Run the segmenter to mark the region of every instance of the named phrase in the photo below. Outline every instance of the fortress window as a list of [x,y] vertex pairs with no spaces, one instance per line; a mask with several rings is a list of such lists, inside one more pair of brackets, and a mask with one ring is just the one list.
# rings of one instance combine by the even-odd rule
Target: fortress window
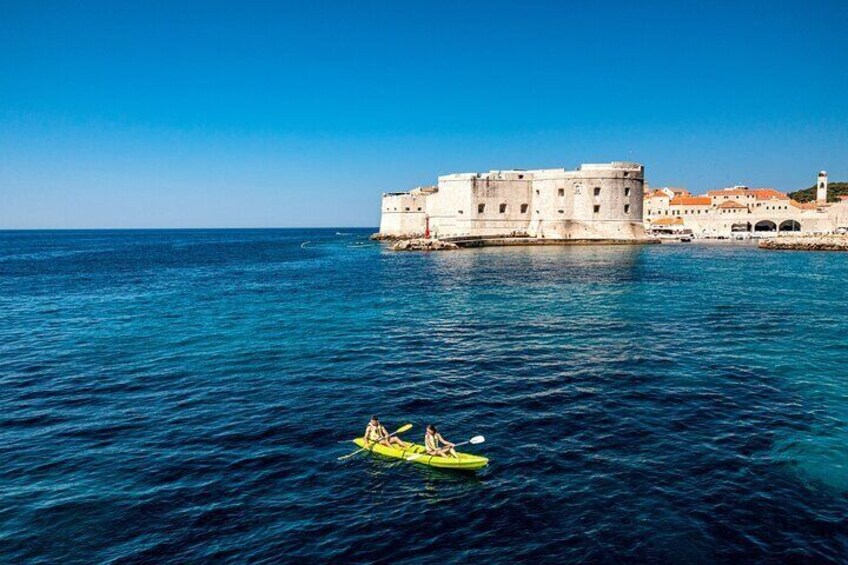
[[560,209],[558,211],[559,214],[564,214],[564,210]]
[[595,187],[594,190],[594,196],[599,196],[600,194],[601,188],[599,187]]
[[624,211],[625,213],[629,213],[630,209],[630,205],[629,204],[625,204],[624,207]]
[[630,187],[626,187],[625,190],[625,196],[629,196],[630,194]]
[[463,214],[463,210],[458,210],[458,214]]
[[485,204],[481,203],[482,204],[478,204],[478,213],[482,214],[485,210]]
[[405,209],[406,212],[409,212],[410,210],[409,206],[408,208],[407,206]]
[[522,214],[527,212],[528,206],[528,204],[521,204],[521,212]]
[[536,189],[536,195],[539,195],[540,194],[540,190],[538,189]]
[[518,179],[523,179],[524,177],[524,175],[523,174],[519,174],[518,177]]
[[[593,210],[594,213],[599,213],[600,211],[600,205],[596,205],[598,204],[594,205]],[[598,190],[600,189],[595,189]]]
[[501,203],[499,206],[499,213],[503,214],[506,213],[507,206],[506,203]]
[[558,196],[563,197],[565,194],[564,188],[559,188],[558,191]]
[[421,207],[418,207],[417,210],[418,211],[420,212],[422,209]]
[[629,175],[629,172],[627,171],[626,171],[622,174],[626,177],[630,176]]

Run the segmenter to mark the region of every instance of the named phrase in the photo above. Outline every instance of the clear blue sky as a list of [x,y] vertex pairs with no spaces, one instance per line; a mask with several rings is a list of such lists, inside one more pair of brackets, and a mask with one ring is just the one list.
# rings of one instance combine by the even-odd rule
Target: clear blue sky
[[53,2],[0,0],[0,228],[318,226],[376,226],[381,193],[433,182],[438,174],[499,168],[572,167],[584,162],[632,159],[644,163],[650,184],[681,186],[697,191],[738,183],[789,189],[813,185],[817,171],[825,167],[833,180],[848,180],[848,1],[812,2],[498,2],[303,1],[299,2]]

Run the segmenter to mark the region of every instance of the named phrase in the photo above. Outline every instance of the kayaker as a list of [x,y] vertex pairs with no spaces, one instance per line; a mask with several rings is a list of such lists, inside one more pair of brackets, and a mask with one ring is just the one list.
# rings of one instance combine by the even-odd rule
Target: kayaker
[[390,437],[386,429],[379,421],[377,415],[371,417],[365,431],[364,438],[367,448],[374,443],[378,443],[385,446],[390,447],[396,446],[405,449],[407,444],[395,436]]
[[445,440],[433,425],[428,425],[426,429],[424,442],[426,452],[431,455],[446,457],[446,454],[458,458],[458,455],[454,448],[455,444]]

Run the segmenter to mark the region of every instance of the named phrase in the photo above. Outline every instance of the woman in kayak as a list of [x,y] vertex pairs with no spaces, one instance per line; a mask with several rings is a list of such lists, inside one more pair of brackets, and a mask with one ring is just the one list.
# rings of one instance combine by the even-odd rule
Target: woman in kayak
[[364,439],[367,447],[375,443],[388,447],[399,447],[404,450],[408,445],[395,436],[390,437],[385,427],[381,424],[376,416],[372,416],[370,421],[365,430]]
[[428,425],[426,429],[424,442],[427,454],[444,457],[447,454],[458,459],[458,455],[454,448],[455,444],[445,440],[433,425]]

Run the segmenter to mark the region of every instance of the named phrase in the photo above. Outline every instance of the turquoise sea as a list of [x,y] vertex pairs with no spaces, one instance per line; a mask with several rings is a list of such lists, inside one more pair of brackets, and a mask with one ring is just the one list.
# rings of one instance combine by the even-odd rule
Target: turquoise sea
[[[848,544],[848,253],[766,252],[747,245],[700,245],[492,248],[428,254],[394,253],[366,238],[372,230],[98,231],[0,232],[0,561],[7,563],[130,563],[573,562],[634,563],[847,562]],[[472,475],[436,470],[366,454],[339,462],[374,413],[391,428],[414,423],[405,438],[420,441],[429,422],[454,442],[483,434],[487,442],[470,450],[492,458],[487,470]]]

